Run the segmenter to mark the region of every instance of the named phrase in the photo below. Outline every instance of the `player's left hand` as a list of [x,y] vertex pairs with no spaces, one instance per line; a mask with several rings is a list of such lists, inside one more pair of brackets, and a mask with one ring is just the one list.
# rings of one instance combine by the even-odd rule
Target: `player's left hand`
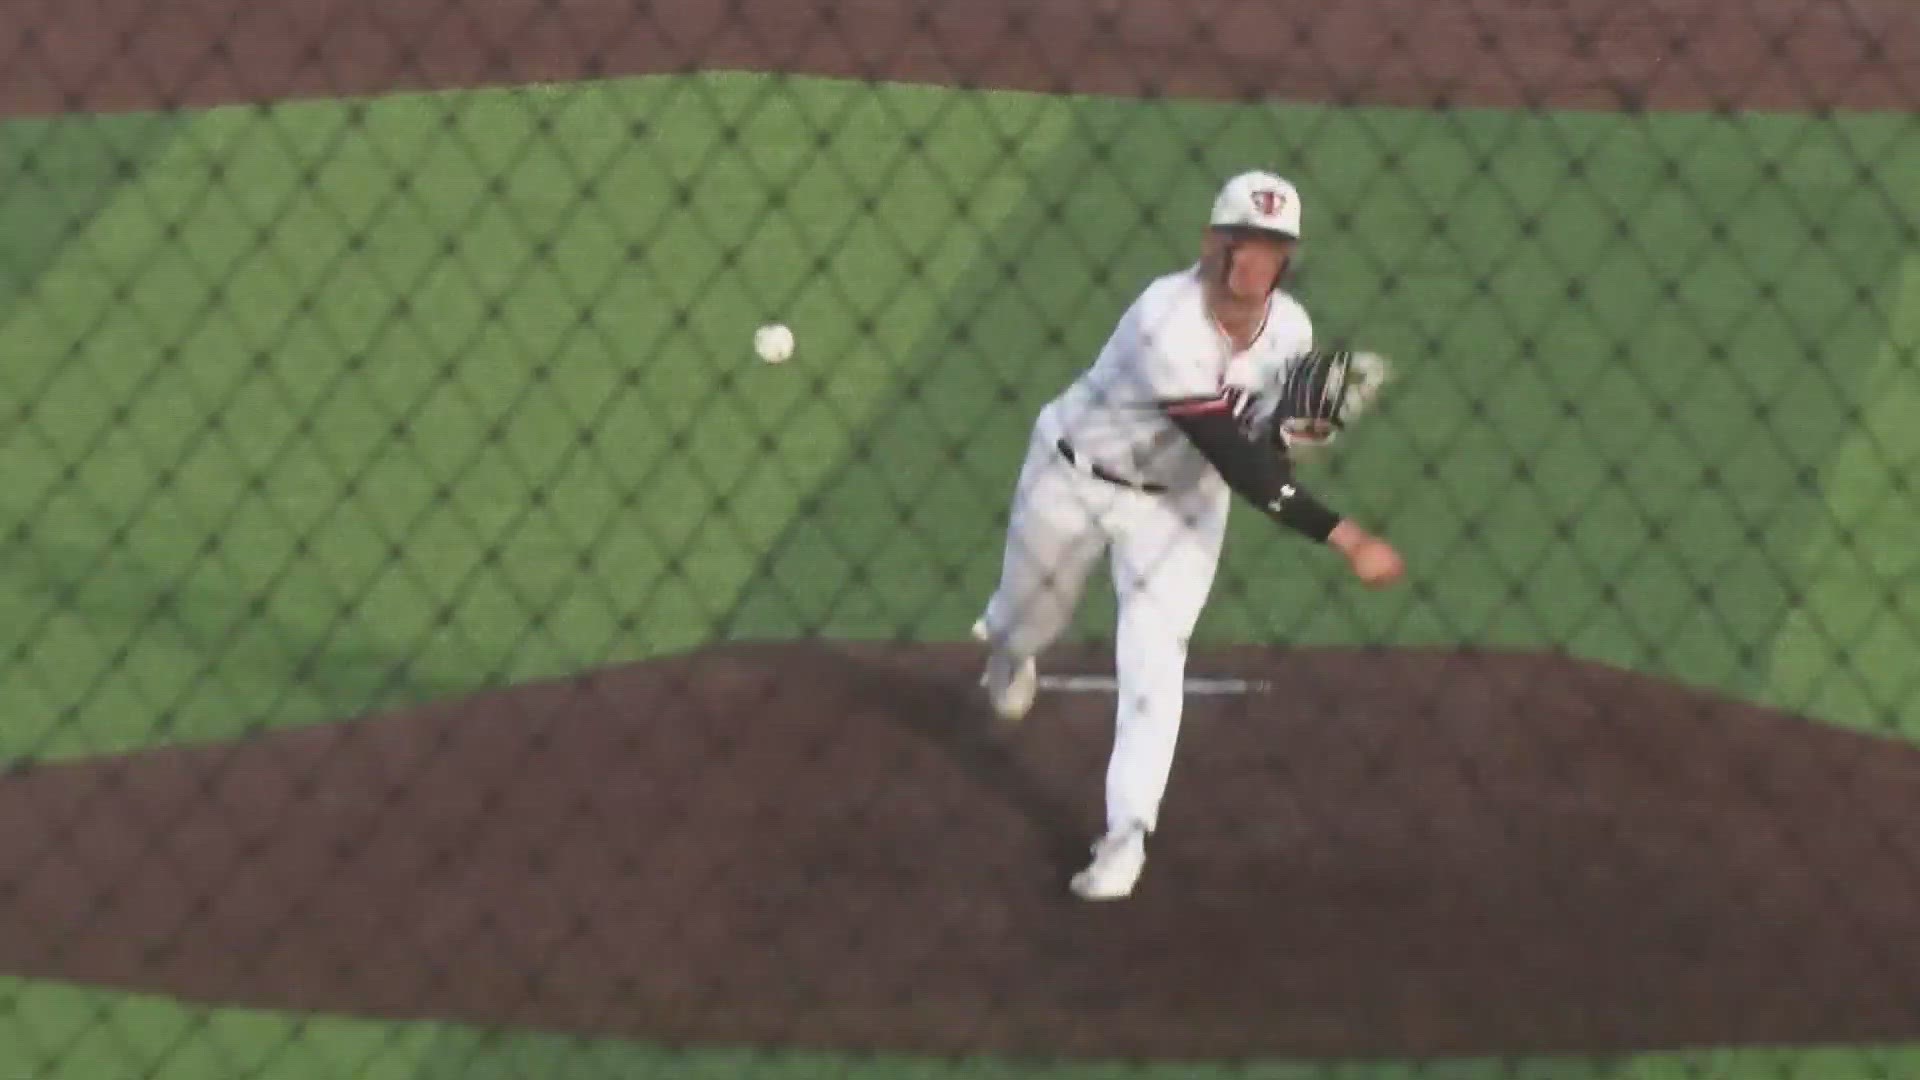
[[1370,410],[1393,373],[1391,364],[1384,356],[1371,352],[1340,349],[1314,349],[1290,360],[1272,414],[1274,440],[1286,449],[1315,448],[1330,444],[1344,429]]

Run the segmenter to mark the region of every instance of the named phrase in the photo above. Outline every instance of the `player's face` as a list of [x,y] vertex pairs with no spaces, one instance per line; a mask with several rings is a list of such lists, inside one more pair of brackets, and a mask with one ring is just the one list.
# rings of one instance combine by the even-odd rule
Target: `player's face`
[[1227,291],[1237,299],[1252,301],[1263,298],[1272,287],[1298,241],[1262,231],[1245,231],[1222,239],[1223,245],[1231,243],[1232,257],[1226,280]]

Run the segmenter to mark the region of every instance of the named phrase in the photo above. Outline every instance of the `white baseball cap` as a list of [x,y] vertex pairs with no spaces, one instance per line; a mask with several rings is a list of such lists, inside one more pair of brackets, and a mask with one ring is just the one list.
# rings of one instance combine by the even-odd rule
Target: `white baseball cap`
[[1242,227],[1276,232],[1298,239],[1301,234],[1301,202],[1298,192],[1290,182],[1269,172],[1249,170],[1228,180],[1217,195],[1211,211],[1210,224],[1216,227]]

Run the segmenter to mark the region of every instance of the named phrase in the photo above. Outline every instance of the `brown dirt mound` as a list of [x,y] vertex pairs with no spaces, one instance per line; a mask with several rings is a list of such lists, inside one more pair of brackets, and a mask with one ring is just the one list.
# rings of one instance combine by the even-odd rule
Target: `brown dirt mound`
[[915,0],[486,0],[172,0],[42,4],[11,48],[0,40],[0,113],[114,110],[674,71],[726,68],[1037,90],[1234,98],[1279,97],[1359,103],[1621,108],[1913,109],[1920,98],[1920,7],[1907,0],[1456,0],[1345,0],[995,0],[949,5]]
[[[1050,692],[1023,731],[988,738],[973,695],[976,649],[792,645],[730,648],[348,724],[23,772],[0,785],[0,970],[172,993],[191,1000],[505,1023],[669,1041],[1116,1054],[1361,1053],[1638,1048],[1673,1045],[1888,1040],[1920,1038],[1920,752],[1603,669],[1529,656],[1239,650],[1205,654],[1194,674],[1267,680],[1271,693],[1194,697],[1163,828],[1140,893],[1122,905],[1084,906],[1063,890],[1097,823],[1111,695]],[[1104,671],[1101,655],[1075,654],[1059,667]]]

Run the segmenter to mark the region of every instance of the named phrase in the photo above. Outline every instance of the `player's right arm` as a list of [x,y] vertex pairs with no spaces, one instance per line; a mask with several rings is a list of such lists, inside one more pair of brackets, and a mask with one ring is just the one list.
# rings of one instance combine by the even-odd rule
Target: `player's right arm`
[[1299,484],[1283,449],[1261,445],[1249,437],[1239,415],[1246,399],[1236,390],[1216,394],[1159,399],[1160,410],[1209,461],[1233,491],[1283,525],[1315,541],[1326,542],[1342,518]]
[[1353,572],[1367,585],[1388,585],[1403,573],[1400,557],[1389,544],[1333,510],[1298,483],[1284,449],[1260,445],[1248,437],[1235,412],[1238,393],[1167,400],[1161,405],[1164,413],[1217,469],[1230,487],[1272,520],[1319,543],[1333,547],[1346,557]]
[[1387,584],[1400,575],[1400,559],[1390,546],[1326,505],[1299,482],[1284,449],[1253,439],[1241,419],[1250,402],[1245,388],[1209,384],[1205,366],[1185,361],[1177,331],[1162,335],[1148,335],[1140,352],[1147,388],[1157,408],[1216,469],[1231,489],[1269,518],[1311,540],[1340,549],[1358,576],[1369,584]]

